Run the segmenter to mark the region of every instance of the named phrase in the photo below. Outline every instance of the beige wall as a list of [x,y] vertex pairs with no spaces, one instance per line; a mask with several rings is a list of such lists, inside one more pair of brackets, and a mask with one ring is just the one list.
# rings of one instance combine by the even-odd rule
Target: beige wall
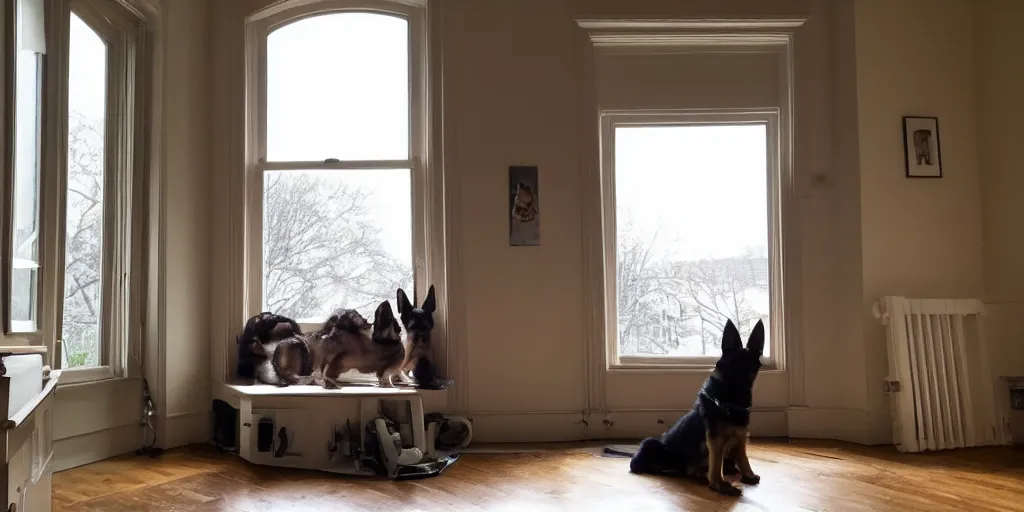
[[[476,416],[481,439],[541,439],[593,435],[579,424],[581,410],[591,403],[584,330],[587,277],[583,272],[584,180],[597,127],[589,131],[586,99],[593,82],[575,19],[810,15],[797,46],[795,213],[791,226],[801,242],[792,256],[800,263],[789,354],[800,373],[777,391],[790,434],[883,443],[889,437],[888,413],[881,385],[885,372],[884,332],[869,311],[872,302],[884,294],[971,297],[985,295],[1014,309],[1023,295],[1024,279],[1003,283],[1003,272],[1023,275],[1014,258],[1012,185],[1020,182],[1008,146],[979,125],[1015,127],[1002,100],[975,100],[988,90],[1014,100],[1021,76],[999,64],[1012,61],[1011,38],[1020,36],[996,9],[978,24],[1002,28],[976,40],[971,0],[820,0],[766,1],[444,0],[436,3],[442,28],[445,168],[455,178],[460,217],[451,219],[461,288],[453,289],[452,332],[464,333],[465,374],[456,384],[464,411]],[[240,155],[241,100],[236,93],[243,67],[231,57],[231,41],[242,36],[240,18],[269,0],[213,5],[212,101],[215,144],[211,162],[209,241],[201,240],[200,213],[181,219],[188,247],[210,247],[210,275],[222,280],[223,261],[238,256],[238,231],[229,227],[222,213],[232,194],[227,182]],[[544,211],[541,247],[514,248],[507,245],[506,168],[514,163],[539,165]],[[945,178],[939,180],[904,179],[900,116],[910,114],[939,116]],[[212,343],[229,342],[218,318],[232,314],[217,303],[228,287],[209,286],[211,301],[185,305],[184,298],[204,290],[199,280],[191,291],[169,291],[184,311],[210,306]],[[667,378],[666,384],[635,391],[662,396],[673,406],[690,400],[699,380]],[[194,344],[169,339],[167,365],[188,375]],[[196,181],[187,181],[168,206],[203,208],[186,194],[199,191]],[[170,404],[193,388],[168,386]],[[184,272],[200,280],[207,275],[187,259]],[[993,343],[1012,353],[1006,333]],[[659,429],[653,417],[642,417],[646,429]],[[179,284],[169,277],[168,290]]]
[[1024,187],[1024,164],[1019,153],[1024,130],[1019,114],[1024,111],[1024,66],[1020,65],[1020,49],[1024,47],[1024,32],[1020,27],[1020,20],[1024,19],[1024,3],[1013,0],[986,0],[977,3],[975,11],[974,32],[979,163],[981,168],[981,194],[985,275],[985,296],[988,303],[988,334],[993,352],[994,370],[998,375],[1024,375],[1024,309],[1024,239],[1021,235],[1021,222],[1024,217],[1024,201],[1020,200]]
[[[884,330],[870,312],[871,304],[884,295],[927,297],[981,297],[983,292],[981,230],[981,209],[974,95],[974,70],[970,0],[903,0],[896,2],[857,0],[855,4],[855,27],[861,210],[865,375],[869,410],[879,422],[877,434],[883,437],[888,405],[880,386],[887,372]],[[944,178],[937,180],[905,179],[901,118],[905,115],[938,116]]]
[[165,205],[163,216],[164,245],[162,254],[166,287],[163,307],[164,385],[166,404],[161,412],[167,418],[167,429],[161,439],[162,444],[175,445],[207,438],[208,413],[210,409],[209,352],[205,336],[209,329],[209,220],[211,215],[209,187],[210,146],[209,81],[209,13],[207,0],[165,0],[163,4],[166,28],[163,107],[165,136],[164,143],[163,198]]

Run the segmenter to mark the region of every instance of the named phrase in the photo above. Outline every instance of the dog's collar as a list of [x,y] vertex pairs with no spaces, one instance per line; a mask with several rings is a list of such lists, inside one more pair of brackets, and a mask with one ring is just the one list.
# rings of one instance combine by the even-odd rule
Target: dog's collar
[[[718,407],[728,412],[749,412],[753,405],[742,406],[724,401],[712,396],[707,390],[707,386],[701,388],[699,394],[714,403]],[[715,382],[722,383],[722,380],[713,373],[709,380],[713,383]]]
[[752,407],[748,406],[744,407],[720,400],[711,396],[705,389],[701,389],[699,393],[702,396],[713,402],[718,407],[728,412],[749,412]]

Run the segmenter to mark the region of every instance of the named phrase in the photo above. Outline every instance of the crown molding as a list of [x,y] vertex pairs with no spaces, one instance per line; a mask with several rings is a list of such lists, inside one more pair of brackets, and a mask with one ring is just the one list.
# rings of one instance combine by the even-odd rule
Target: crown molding
[[662,30],[681,31],[706,30],[728,31],[751,30],[761,31],[772,30],[794,30],[805,24],[808,18],[804,17],[769,17],[767,18],[699,18],[677,19],[580,19],[576,21],[580,27],[589,31],[623,30],[640,31]]
[[591,19],[577,20],[577,25],[588,31],[589,38],[596,47],[772,47],[786,46],[792,42],[793,30],[806,23],[806,18],[767,18],[763,19],[694,19],[672,20],[597,20]]

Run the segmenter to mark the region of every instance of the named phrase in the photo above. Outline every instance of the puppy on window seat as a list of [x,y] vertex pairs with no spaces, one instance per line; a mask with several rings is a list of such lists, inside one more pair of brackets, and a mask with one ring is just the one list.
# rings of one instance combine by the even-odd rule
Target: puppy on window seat
[[281,385],[281,381],[273,367],[272,358],[280,341],[302,333],[298,324],[290,318],[268,312],[263,312],[254,316],[247,321],[241,334],[236,337],[237,351],[237,356],[236,376],[246,379],[253,379],[267,384]]
[[398,373],[405,358],[405,350],[402,343],[400,327],[389,302],[383,301],[375,311],[374,321],[371,325],[355,310],[339,310],[328,318],[321,330],[313,333],[297,335],[282,341],[276,348],[273,358],[277,376],[284,384],[311,383],[330,389],[340,387],[337,378],[349,370],[376,374],[382,387],[393,387],[392,377]]

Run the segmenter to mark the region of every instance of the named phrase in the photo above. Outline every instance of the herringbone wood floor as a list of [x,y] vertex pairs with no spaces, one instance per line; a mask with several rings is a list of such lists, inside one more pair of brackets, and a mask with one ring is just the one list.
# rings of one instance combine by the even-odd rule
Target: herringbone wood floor
[[747,488],[739,500],[715,495],[702,486],[675,478],[630,475],[627,460],[599,457],[596,449],[561,446],[525,453],[468,453],[438,478],[399,482],[255,466],[207,447],[197,446],[171,451],[158,460],[131,456],[119,457],[54,475],[54,511],[271,511],[280,512],[306,510],[356,511],[566,510],[570,511],[765,510],[827,510],[842,511],[919,510],[1024,511],[1024,452],[1010,449],[980,449],[932,454],[904,455],[891,448],[870,448],[832,442],[754,442],[751,455],[752,465],[762,477],[761,486]]

